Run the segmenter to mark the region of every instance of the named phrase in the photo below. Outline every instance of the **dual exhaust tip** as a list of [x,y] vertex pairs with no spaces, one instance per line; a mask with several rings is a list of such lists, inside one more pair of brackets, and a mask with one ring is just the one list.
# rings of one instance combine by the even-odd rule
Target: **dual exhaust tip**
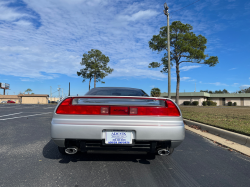
[[65,151],[67,154],[76,154],[78,152],[78,148],[76,147],[68,147],[70,148],[66,148]]
[[[67,154],[76,154],[78,152],[78,148],[76,147],[68,147],[70,148],[66,148],[65,151]],[[170,151],[167,149],[159,149],[158,152],[159,155],[162,156],[170,155]]]
[[170,153],[169,149],[160,149],[159,148],[158,153],[160,156],[165,156],[170,155]]

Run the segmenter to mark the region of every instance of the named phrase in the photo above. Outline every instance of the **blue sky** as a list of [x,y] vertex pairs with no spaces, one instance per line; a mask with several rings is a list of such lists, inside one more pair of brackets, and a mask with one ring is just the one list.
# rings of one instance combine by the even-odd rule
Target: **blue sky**
[[[77,76],[76,72],[82,68],[80,62],[83,54],[92,49],[99,49],[110,58],[109,66],[115,71],[105,79],[105,84],[97,83],[98,87],[105,86],[141,88],[148,93],[154,87],[160,88],[162,92],[167,92],[168,75],[160,73],[160,69],[148,69],[148,63],[155,61],[159,62],[165,52],[158,54],[149,48],[148,43],[152,36],[158,34],[160,27],[166,26],[166,17],[163,13],[164,0],[144,0],[140,1],[118,0],[56,0],[36,1],[32,0],[14,1],[0,0],[0,82],[10,83],[9,95],[24,92],[27,88],[31,88],[35,94],[50,94],[50,86],[55,93],[58,85],[64,89],[64,94],[68,93],[68,83],[71,82],[71,95],[84,95],[88,90],[88,81],[82,84],[82,78]],[[175,11],[195,1],[196,0],[174,0],[168,2],[170,16],[170,22],[179,20],[183,23],[192,24],[194,33],[204,35],[208,39],[206,54],[219,57],[219,64],[214,67],[209,67],[204,65],[187,63],[181,65],[181,74],[180,92],[193,92],[196,84],[196,91],[226,89],[232,93],[243,87],[250,87],[250,18],[250,2],[246,0],[201,0],[194,4],[176,12]],[[176,91],[176,77],[175,68],[172,68],[171,74],[172,78],[171,83],[172,92]],[[91,87],[95,86],[92,81]],[[54,93],[53,96],[59,95]]]

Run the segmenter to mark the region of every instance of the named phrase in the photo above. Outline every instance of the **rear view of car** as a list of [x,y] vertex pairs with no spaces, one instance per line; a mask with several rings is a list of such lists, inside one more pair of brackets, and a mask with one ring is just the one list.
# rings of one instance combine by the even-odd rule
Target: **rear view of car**
[[159,154],[160,155],[170,155],[176,147],[179,146],[184,139],[185,135],[184,123],[179,108],[172,100],[164,98],[149,97],[145,92],[139,89],[125,88],[110,88],[95,88],[88,92],[85,96],[67,97],[59,103],[55,110],[51,124],[51,137],[58,146],[59,151],[63,154],[74,154],[79,151],[86,152],[89,150],[111,150],[140,151],[147,152],[151,155]]

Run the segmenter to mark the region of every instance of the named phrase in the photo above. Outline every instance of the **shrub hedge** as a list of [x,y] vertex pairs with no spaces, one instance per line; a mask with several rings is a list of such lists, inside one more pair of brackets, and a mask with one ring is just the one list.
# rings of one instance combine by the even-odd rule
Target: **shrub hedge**
[[210,100],[208,100],[207,103],[208,106],[217,106],[217,103]]
[[190,105],[191,102],[189,101],[184,101],[183,104],[186,105]]
[[232,106],[232,102],[228,102],[228,106]]
[[207,101],[203,101],[202,104],[203,106],[207,106]]
[[235,102],[234,101],[233,106],[237,106],[237,103]]
[[197,106],[198,106],[199,102],[198,101],[194,101],[193,100],[192,105]]

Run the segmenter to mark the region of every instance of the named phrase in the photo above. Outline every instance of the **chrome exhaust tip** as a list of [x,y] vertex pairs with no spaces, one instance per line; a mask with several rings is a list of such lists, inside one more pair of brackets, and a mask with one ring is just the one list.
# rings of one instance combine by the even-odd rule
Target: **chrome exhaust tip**
[[78,148],[76,147],[68,147],[70,148],[66,148],[65,151],[67,154],[76,154],[78,152]]
[[170,155],[170,151],[167,149],[159,149],[158,152],[159,155],[162,156]]

